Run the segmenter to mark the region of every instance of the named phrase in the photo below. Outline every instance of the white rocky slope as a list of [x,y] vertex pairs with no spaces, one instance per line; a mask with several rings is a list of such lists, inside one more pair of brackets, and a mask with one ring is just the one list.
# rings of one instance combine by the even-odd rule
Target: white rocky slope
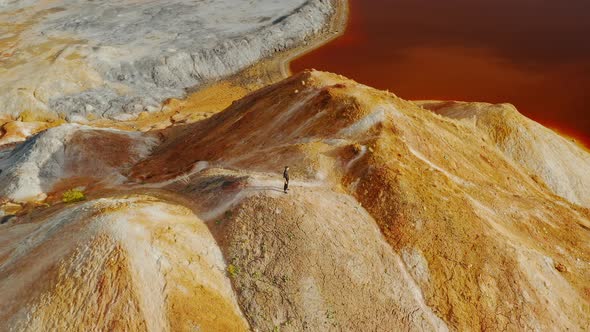
[[237,1],[230,0],[198,1],[177,0],[171,1],[94,1],[63,0],[59,1],[6,1],[0,3],[0,50],[0,102],[3,106],[0,112],[0,117],[15,117],[24,112],[52,115],[59,114],[70,120],[79,120],[91,116],[125,119],[142,111],[158,110],[163,99],[183,96],[187,87],[194,87],[206,82],[233,74],[275,53],[301,45],[327,27],[338,3],[334,0],[303,0],[281,1],[271,0]]

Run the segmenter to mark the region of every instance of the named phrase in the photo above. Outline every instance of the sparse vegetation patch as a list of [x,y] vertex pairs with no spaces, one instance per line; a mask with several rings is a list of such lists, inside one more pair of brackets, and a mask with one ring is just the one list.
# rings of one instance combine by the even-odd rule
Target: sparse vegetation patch
[[72,189],[68,190],[62,194],[62,201],[65,203],[70,203],[83,201],[87,198],[86,197],[84,193],[81,189],[75,188],[76,189]]

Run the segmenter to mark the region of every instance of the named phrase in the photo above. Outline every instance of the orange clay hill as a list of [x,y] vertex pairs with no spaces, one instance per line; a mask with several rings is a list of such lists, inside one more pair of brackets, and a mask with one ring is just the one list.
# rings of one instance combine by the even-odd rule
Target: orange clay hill
[[[200,121],[142,133],[75,125],[56,126],[0,153],[0,193],[3,215],[0,229],[0,330],[38,331],[43,330],[256,331],[355,331],[586,330],[590,322],[590,155],[566,139],[520,115],[512,106],[474,103],[410,102],[333,74],[307,71],[247,95],[221,112]],[[289,164],[292,178],[288,195],[282,192],[282,169]]]

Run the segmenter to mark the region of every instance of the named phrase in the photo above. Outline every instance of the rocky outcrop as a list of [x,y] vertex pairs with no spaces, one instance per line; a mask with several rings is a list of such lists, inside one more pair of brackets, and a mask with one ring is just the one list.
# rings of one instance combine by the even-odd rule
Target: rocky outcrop
[[59,115],[70,121],[84,121],[88,118],[103,117],[120,120],[131,118],[141,112],[159,110],[164,99],[184,96],[185,88],[198,86],[210,81],[231,75],[271,55],[302,45],[327,28],[335,10],[336,2],[330,0],[264,1],[236,2],[231,0],[146,2],[126,1],[96,2],[67,0],[58,2],[30,1],[4,5],[0,18],[13,24],[2,43],[3,66],[0,71],[0,100],[3,105],[0,116],[16,118],[20,113],[27,111],[42,114],[49,118]]
[[158,142],[157,138],[135,132],[128,132],[109,129],[102,129],[74,124],[65,124],[39,133],[20,145],[9,151],[4,158],[0,159],[0,196],[16,201],[44,200],[42,199],[64,180],[68,186],[104,183],[109,184],[115,184],[125,178],[120,173],[147,155]]
[[[171,330],[187,327],[214,330],[229,330],[225,317],[232,317],[233,329],[297,331],[352,330],[429,330],[584,330],[590,323],[590,209],[558,196],[543,180],[501,148],[493,134],[462,120],[438,115],[415,104],[336,75],[312,71],[300,74],[246,96],[224,111],[196,123],[159,131],[157,144],[128,167],[116,168],[123,180],[89,179],[85,190],[89,202],[65,204],[56,196],[65,186],[47,188],[48,196],[41,206],[25,205],[0,227],[0,289],[10,300],[1,303],[0,329],[50,329],[70,322],[83,325],[92,317],[100,317],[100,327]],[[285,195],[280,172],[286,164],[291,168],[290,191]],[[67,310],[64,299],[70,297],[77,303],[92,303],[81,310]],[[574,172],[565,172],[563,181],[581,181]],[[7,163],[8,154],[0,154],[0,163],[18,165],[17,158]],[[54,158],[63,169],[72,156]],[[36,146],[29,141],[20,147],[22,154]],[[66,150],[81,143],[70,140],[65,142]],[[97,131],[91,140],[99,140],[103,131]],[[204,312],[215,312],[213,317],[197,316]],[[522,134],[521,139],[546,137]],[[553,147],[558,150],[570,147],[558,144]],[[139,135],[150,140],[153,133]],[[79,149],[82,156],[91,150]]]

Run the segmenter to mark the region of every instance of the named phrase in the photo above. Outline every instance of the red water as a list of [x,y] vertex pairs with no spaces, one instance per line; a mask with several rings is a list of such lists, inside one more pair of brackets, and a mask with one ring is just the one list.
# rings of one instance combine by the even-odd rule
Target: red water
[[291,69],[295,72],[310,68],[338,73],[365,84],[381,89],[388,89],[403,98],[412,100],[421,99],[481,101],[496,103],[509,101],[528,117],[590,146],[590,0],[551,1],[521,0],[351,0],[348,26],[342,37],[292,62]]

